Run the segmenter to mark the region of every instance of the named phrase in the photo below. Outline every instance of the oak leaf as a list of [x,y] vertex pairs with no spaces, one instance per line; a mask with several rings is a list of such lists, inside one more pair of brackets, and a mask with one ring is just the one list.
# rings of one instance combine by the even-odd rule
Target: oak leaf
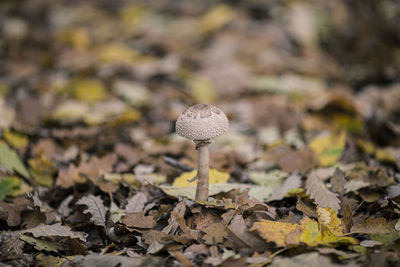
[[85,196],[80,199],[77,203],[79,205],[86,205],[88,208],[83,212],[86,214],[90,213],[91,217],[91,221],[96,225],[97,225],[105,227],[106,217],[107,208],[104,205],[102,199],[98,196],[88,195],[90,196]]

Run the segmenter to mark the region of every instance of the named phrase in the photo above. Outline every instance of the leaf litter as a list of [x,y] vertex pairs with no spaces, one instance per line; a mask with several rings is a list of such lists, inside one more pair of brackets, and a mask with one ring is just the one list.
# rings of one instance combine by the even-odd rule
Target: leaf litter
[[[9,1],[0,4],[1,37],[0,98],[0,261],[7,266],[269,266],[399,265],[400,219],[400,130],[399,107],[400,99],[398,43],[393,36],[400,36],[395,18],[398,11],[391,1],[364,1],[351,6],[344,0],[329,4],[319,0],[311,5],[306,1],[249,1],[199,2],[167,1],[115,1],[108,3],[70,3],[33,0],[33,2]],[[231,128],[210,146],[210,194],[206,201],[195,201],[196,181],[188,182],[196,175],[197,155],[193,143],[178,137],[174,130],[175,120],[185,108],[198,102],[218,105],[228,116]]]

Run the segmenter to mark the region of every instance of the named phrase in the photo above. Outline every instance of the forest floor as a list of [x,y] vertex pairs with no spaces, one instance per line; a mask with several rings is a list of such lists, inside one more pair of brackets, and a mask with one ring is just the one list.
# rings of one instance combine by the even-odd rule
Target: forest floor
[[[65,1],[34,0],[30,1],[1,1],[0,10],[0,266],[332,266],[400,266],[400,39],[399,28],[400,8],[392,1],[366,1],[348,6],[345,1],[210,1]],[[196,182],[187,182],[196,175],[197,153],[193,142],[175,134],[175,121],[184,110],[197,103],[213,104],[225,112],[230,122],[230,129],[210,144],[210,198],[206,201],[194,201]]]

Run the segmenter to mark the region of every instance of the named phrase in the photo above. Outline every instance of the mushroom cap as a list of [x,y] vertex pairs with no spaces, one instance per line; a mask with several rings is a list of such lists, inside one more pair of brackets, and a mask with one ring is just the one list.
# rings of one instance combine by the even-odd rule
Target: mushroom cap
[[227,118],[223,111],[216,107],[212,105],[200,104],[196,104],[186,109],[178,118],[176,122],[176,132],[181,136],[191,140],[208,140],[216,137],[223,134],[227,131],[229,127],[229,123]]

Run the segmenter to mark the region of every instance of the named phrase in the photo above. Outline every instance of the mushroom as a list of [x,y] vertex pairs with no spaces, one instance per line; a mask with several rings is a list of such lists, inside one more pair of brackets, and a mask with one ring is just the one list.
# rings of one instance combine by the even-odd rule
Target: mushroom
[[178,118],[176,122],[176,132],[183,137],[194,141],[196,149],[198,152],[198,171],[196,176],[189,181],[194,181],[197,177],[198,181],[195,200],[206,201],[208,197],[209,185],[209,150],[208,146],[212,141],[212,139],[226,132],[229,127],[229,123],[225,114],[218,108],[212,105],[200,104],[196,104],[186,109]]

